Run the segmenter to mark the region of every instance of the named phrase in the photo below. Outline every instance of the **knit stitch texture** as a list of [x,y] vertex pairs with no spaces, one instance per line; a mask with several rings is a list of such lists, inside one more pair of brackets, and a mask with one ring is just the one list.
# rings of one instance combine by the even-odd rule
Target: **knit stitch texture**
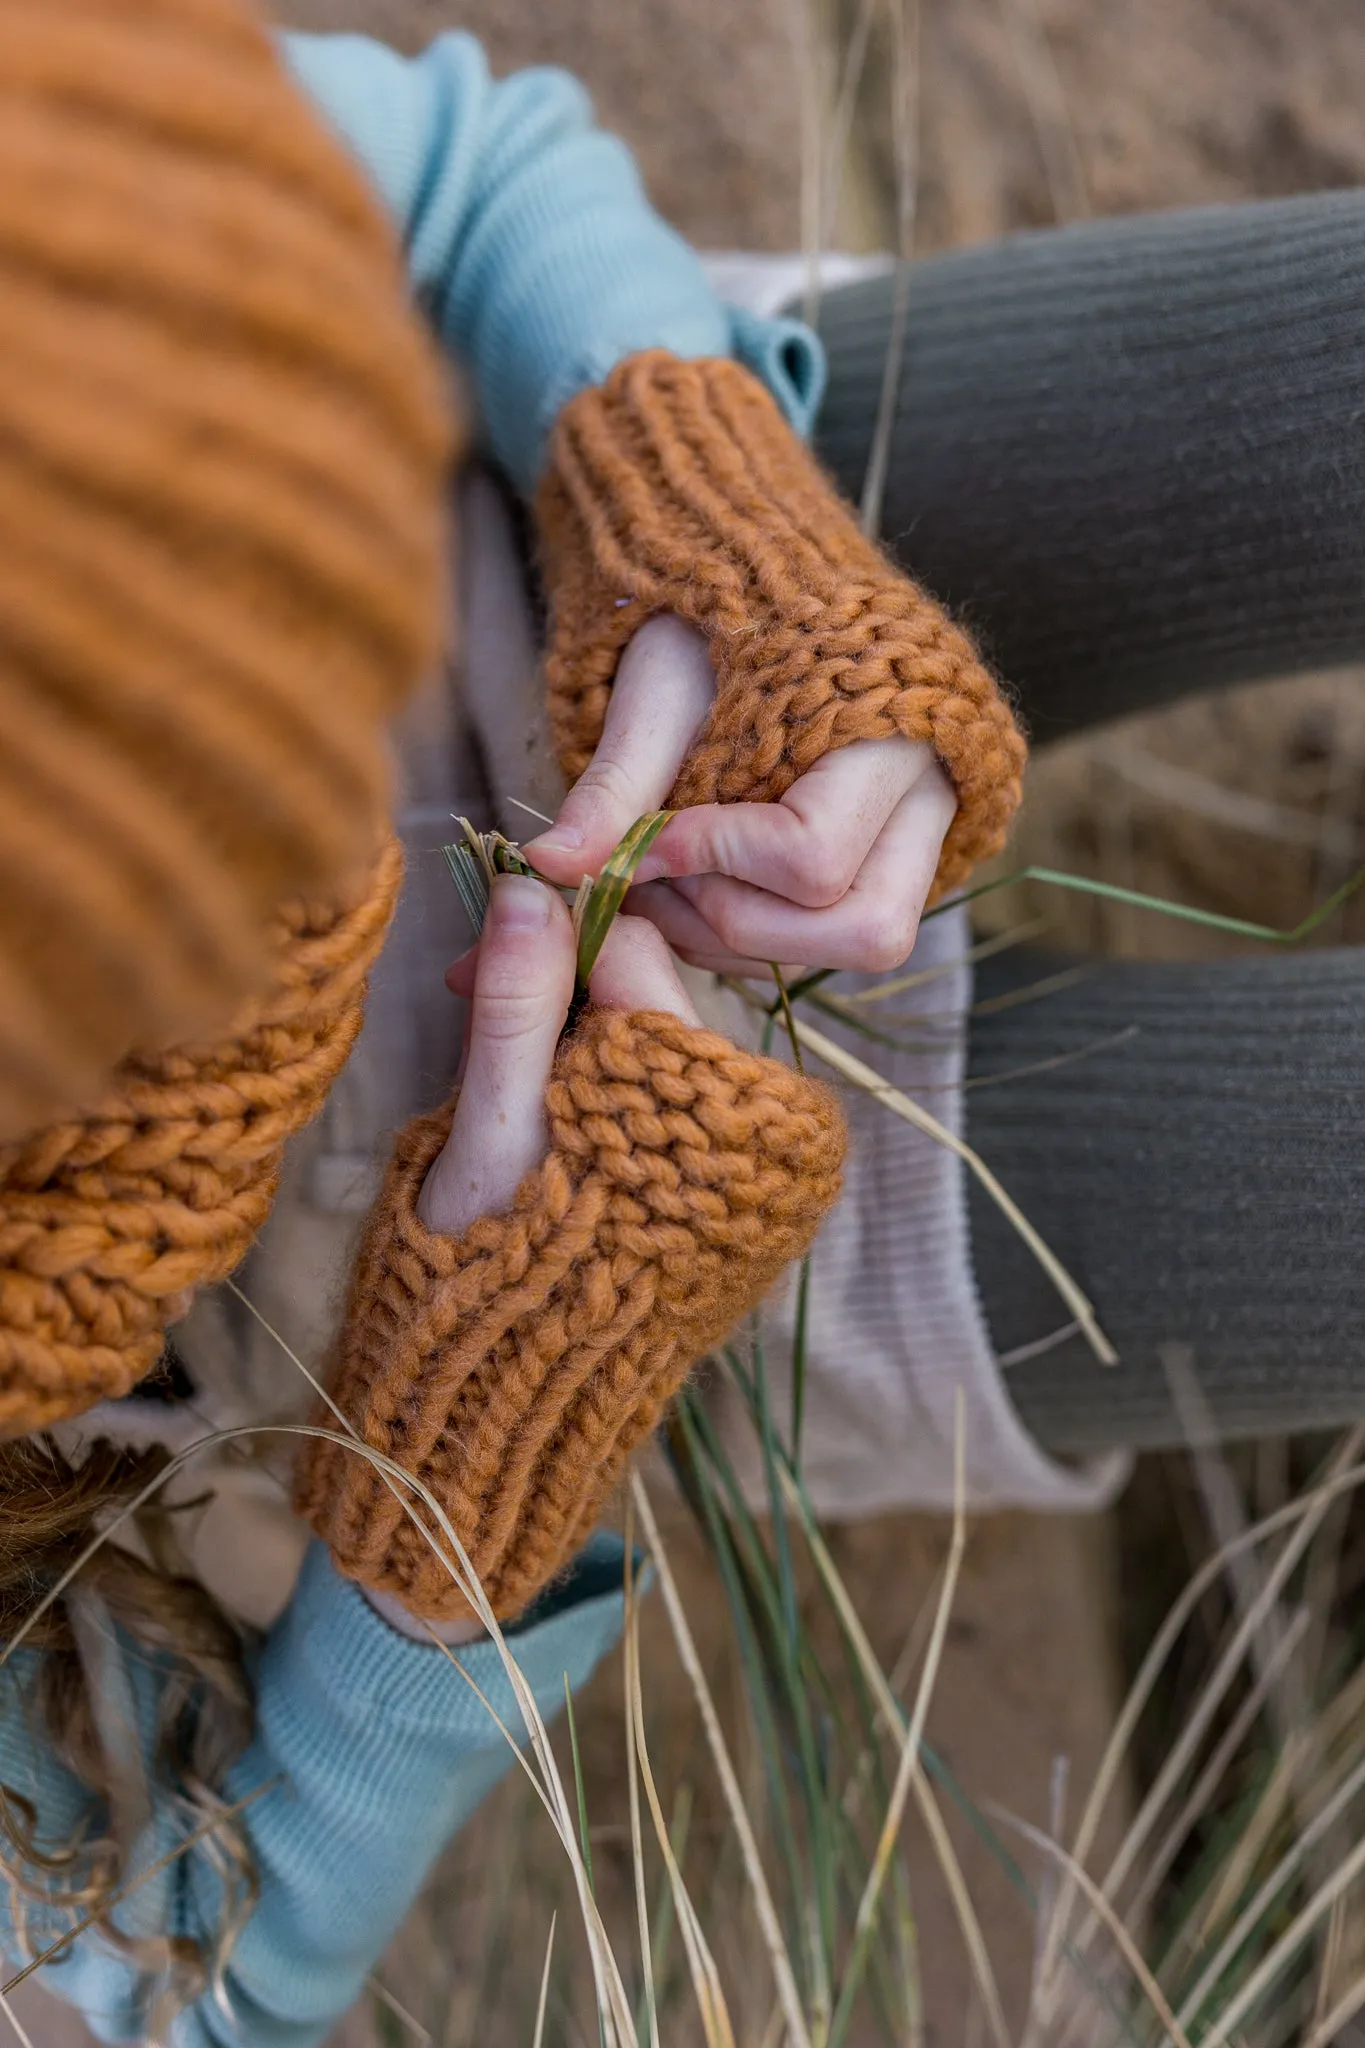
[[[632,1450],[650,1433],[692,1364],[752,1306],[790,1260],[801,1255],[838,1192],[844,1140],[841,1114],[830,1092],[784,1066],[665,1013],[590,1012],[561,1053],[546,1099],[552,1146],[504,1215],[480,1218],[460,1240],[432,1235],[415,1214],[421,1186],[449,1131],[454,1106],[414,1122],[402,1136],[357,1265],[332,1392],[359,1436],[427,1485],[450,1518],[499,1617],[516,1615],[581,1547]],[[301,1462],[297,1505],[331,1547],[341,1571],[435,1619],[469,1612],[451,1577],[382,1475],[351,1449],[319,1440]]]
[[361,877],[382,832],[388,773],[375,733],[433,659],[441,635],[442,487],[451,441],[443,374],[407,298],[399,245],[359,170],[298,94],[253,10],[235,0],[0,0],[0,1051],[0,1141],[94,1103],[133,1048],[226,1030],[241,1001],[267,984],[270,924],[281,902]]
[[113,1090],[93,1113],[51,1125],[31,1138],[0,1149],[0,1435],[19,1436],[127,1392],[157,1363],[167,1326],[189,1290],[223,1278],[239,1262],[269,1213],[286,1140],[317,1113],[360,1028],[366,975],[382,944],[402,878],[401,854],[389,840],[363,887],[345,907],[295,902],[278,914],[273,935],[274,986],[240,1015],[231,1037],[128,1060]]
[[616,666],[627,642],[647,616],[674,611],[706,633],[719,687],[712,710],[668,800],[671,805],[777,799],[827,752],[855,741],[899,735],[934,747],[959,798],[936,878],[937,896],[963,883],[975,865],[998,851],[1019,798],[1025,746],[1008,708],[965,633],[861,533],[854,518],[753,375],[729,360],[682,361],[653,350],[626,359],[603,384],[572,399],[560,416],[538,505],[552,615],[547,675],[556,746],[570,778],[584,771],[601,732]]

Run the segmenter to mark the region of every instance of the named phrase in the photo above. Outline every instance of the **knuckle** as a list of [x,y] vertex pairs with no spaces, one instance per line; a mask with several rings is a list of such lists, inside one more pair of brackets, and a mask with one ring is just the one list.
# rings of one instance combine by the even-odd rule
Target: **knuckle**
[[475,1033],[488,1041],[516,1040],[536,1033],[544,1022],[547,1006],[543,992],[499,977],[478,988],[474,1004],[473,1027]]
[[856,876],[857,870],[842,849],[828,847],[810,836],[803,836],[793,847],[788,864],[792,899],[809,908],[829,908],[843,899]]
[[897,906],[874,906],[864,918],[860,933],[860,955],[869,971],[890,972],[902,966],[913,949],[917,928],[917,920],[907,918]]
[[576,785],[576,790],[602,801],[613,810],[628,810],[637,803],[637,792],[634,778],[627,764],[611,752],[598,752]]
[[719,941],[721,949],[733,954],[746,954],[752,951],[752,934],[744,929],[744,921],[733,902],[723,894],[717,894],[715,898],[700,905],[705,921],[714,937]]

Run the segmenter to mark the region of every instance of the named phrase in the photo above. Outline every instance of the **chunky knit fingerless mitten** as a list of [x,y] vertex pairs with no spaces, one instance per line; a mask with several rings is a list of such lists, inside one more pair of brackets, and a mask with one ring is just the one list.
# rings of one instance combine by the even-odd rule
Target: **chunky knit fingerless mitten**
[[548,674],[552,722],[562,766],[572,779],[584,770],[600,735],[617,663],[628,640],[650,614],[673,611],[706,633],[719,685],[714,707],[668,801],[671,805],[777,798],[824,754],[851,741],[897,735],[932,744],[957,790],[959,808],[944,845],[935,894],[962,884],[975,864],[999,850],[1018,800],[1025,746],[1004,701],[965,634],[870,542],[757,380],[731,360],[684,361],[655,350],[630,358],[563,408],[537,505],[552,612]]
[[0,1436],[20,1436],[128,1392],[158,1362],[167,1326],[187,1291],[222,1278],[240,1262],[270,1210],[286,1140],[318,1112],[360,1029],[366,977],[384,938],[402,877],[401,853],[390,840],[362,889],[343,907],[296,903],[279,913],[272,937],[274,987],[239,1017],[232,1037],[127,1060],[112,1091],[95,1112],[58,1123],[0,1150]]
[[[451,1520],[499,1617],[517,1614],[582,1545],[633,1448],[651,1431],[693,1362],[722,1337],[809,1242],[839,1187],[844,1127],[833,1096],[788,1068],[666,1014],[591,1011],[561,1052],[547,1098],[552,1149],[524,1181],[508,1214],[480,1219],[460,1240],[432,1235],[416,1217],[417,1196],[449,1130],[453,1108],[415,1122],[402,1136],[356,1269],[332,1393],[359,1436],[427,1484]],[[321,1440],[309,1446],[300,1470],[297,1502],[347,1574],[432,1619],[464,1616],[469,1607],[383,1477],[353,1450]]]

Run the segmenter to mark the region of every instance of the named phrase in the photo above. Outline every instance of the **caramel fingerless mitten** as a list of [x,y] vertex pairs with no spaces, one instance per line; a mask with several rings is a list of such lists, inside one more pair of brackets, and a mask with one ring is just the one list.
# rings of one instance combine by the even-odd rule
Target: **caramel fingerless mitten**
[[965,633],[870,542],[757,379],[731,360],[684,360],[655,350],[627,359],[599,386],[581,392],[562,410],[537,503],[551,613],[547,677],[556,746],[568,777],[580,775],[595,749],[620,654],[645,618],[668,610],[706,633],[719,685],[711,713],[669,799],[670,805],[777,798],[824,754],[851,741],[900,735],[932,745],[956,788],[959,806],[943,848],[934,894],[960,886],[976,864],[999,850],[1018,800],[1025,746],[1008,707]]
[[[508,1214],[479,1219],[461,1239],[433,1236],[415,1213],[422,1184],[449,1131],[453,1107],[413,1123],[401,1138],[357,1265],[332,1391],[359,1437],[425,1483],[451,1519],[497,1616],[516,1615],[581,1547],[630,1454],[653,1428],[693,1362],[726,1333],[808,1243],[840,1187],[843,1120],[830,1092],[781,1065],[667,1014],[592,1011],[561,1051],[547,1098],[551,1151],[524,1181]],[[435,1620],[466,1615],[469,1606],[383,1476],[353,1450],[323,1439],[310,1445],[301,1463],[297,1502],[346,1574]]]
[[360,1029],[366,978],[383,940],[402,880],[401,852],[390,840],[363,885],[342,906],[297,903],[280,912],[270,939],[275,972],[271,991],[240,1015],[230,1037],[128,1059],[101,1105],[0,1149],[0,1437],[24,1435],[127,1392],[157,1364],[167,1326],[188,1291],[222,1278],[239,1263],[269,1213],[286,1140],[318,1112]]

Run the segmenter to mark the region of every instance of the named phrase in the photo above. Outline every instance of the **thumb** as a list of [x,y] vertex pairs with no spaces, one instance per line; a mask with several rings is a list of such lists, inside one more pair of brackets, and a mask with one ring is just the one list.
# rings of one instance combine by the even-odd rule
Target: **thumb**
[[661,807],[710,708],[715,692],[714,673],[703,635],[674,615],[661,615],[644,623],[625,649],[608,704],[602,736],[591,762],[564,800],[552,827],[522,848],[539,871],[560,884],[575,885],[585,873],[595,877],[619,840],[640,815]]
[[494,881],[477,962],[468,1030],[465,1074],[450,1135],[428,1174],[417,1205],[419,1218],[433,1231],[447,1236],[462,1233],[481,1215],[508,1207],[524,1175],[544,1157],[548,1142],[543,1102],[573,989],[575,949],[568,910],[556,892],[540,882],[519,876],[500,876]]

